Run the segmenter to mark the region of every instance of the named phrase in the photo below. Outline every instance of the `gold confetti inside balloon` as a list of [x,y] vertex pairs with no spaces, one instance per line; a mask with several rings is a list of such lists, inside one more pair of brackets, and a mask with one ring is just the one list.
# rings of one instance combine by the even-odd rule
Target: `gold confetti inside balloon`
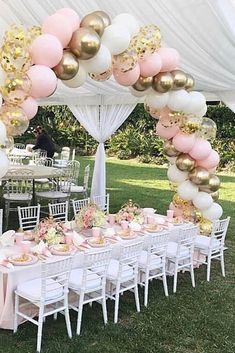
[[143,58],[148,55],[155,52],[156,50],[160,48],[161,42],[161,33],[159,28],[155,25],[147,25],[145,26],[140,28],[140,29],[139,33],[132,38],[129,47],[135,51],[138,57],[139,58]]
[[108,80],[112,75],[113,71],[111,66],[109,69],[104,72],[99,74],[89,73],[90,78],[96,81],[99,81],[100,82]]
[[192,202],[191,201],[187,201],[183,199],[177,194],[176,193],[173,197],[173,200],[172,201],[176,207],[185,208],[192,206]]
[[42,32],[41,27],[37,26],[34,26],[28,29],[28,42],[30,45],[33,41],[35,39],[42,34]]
[[29,95],[29,94],[31,87],[31,81],[28,76],[24,73],[20,73],[9,74],[6,78],[4,86],[2,88],[2,94],[5,101],[9,104],[15,105],[23,103],[23,102]]
[[201,137],[208,140],[214,140],[216,137],[217,128],[216,124],[212,119],[208,118],[203,118],[202,120],[198,134]]
[[20,108],[16,106],[3,106],[5,107],[1,109],[0,114],[0,120],[2,120],[6,126],[8,136],[18,136],[22,134],[22,133],[26,131],[29,125],[29,121],[24,111]]
[[209,220],[204,218],[199,222],[200,234],[209,236],[211,234],[212,230],[213,223]]
[[113,67],[116,68],[122,72],[127,72],[133,69],[136,65],[138,61],[138,58],[135,52],[128,49],[122,53],[117,55],[113,55]]

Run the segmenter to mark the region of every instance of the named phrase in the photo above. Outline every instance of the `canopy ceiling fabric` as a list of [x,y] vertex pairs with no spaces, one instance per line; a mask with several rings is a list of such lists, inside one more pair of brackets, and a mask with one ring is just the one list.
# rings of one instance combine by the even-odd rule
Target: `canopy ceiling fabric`
[[[226,97],[226,92],[235,97],[235,14],[235,0],[103,0],[39,0],[0,0],[1,13],[0,18],[0,39],[10,24],[22,24],[26,26],[41,25],[44,19],[62,7],[72,7],[81,17],[92,11],[99,9],[106,11],[112,17],[124,11],[135,15],[141,25],[154,23],[160,27],[163,39],[164,45],[176,48],[181,56],[181,68],[194,76],[196,82],[195,89],[205,93],[207,100],[217,100],[221,97]],[[134,104],[141,100],[132,96],[126,88],[119,85],[111,79],[103,83],[89,79],[82,87],[75,89],[67,88],[60,82],[54,95],[40,102],[50,104],[74,104],[78,105],[119,104]]]

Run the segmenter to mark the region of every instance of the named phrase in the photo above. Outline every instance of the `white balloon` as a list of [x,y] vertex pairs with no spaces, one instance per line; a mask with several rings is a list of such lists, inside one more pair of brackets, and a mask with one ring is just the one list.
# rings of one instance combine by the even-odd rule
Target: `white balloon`
[[202,212],[203,216],[207,219],[211,220],[212,221],[217,220],[221,217],[223,213],[223,209],[222,208],[219,204],[214,202],[210,207]]
[[87,72],[97,74],[103,73],[104,72],[110,68],[112,64],[112,57],[110,52],[108,48],[102,44],[101,44],[100,48],[97,54],[92,58],[87,60],[83,60],[82,63]]
[[176,183],[180,183],[184,181],[188,178],[188,174],[187,172],[183,172],[178,169],[175,164],[171,165],[170,165],[167,172],[168,179],[172,182]]
[[0,145],[4,145],[7,137],[6,127],[4,123],[1,120],[0,123]]
[[203,108],[199,111],[195,113],[195,116],[201,118],[204,116],[205,116],[205,115],[207,111],[207,105],[205,104]]
[[183,90],[177,90],[169,92],[169,97],[168,102],[167,104],[169,108],[175,111],[181,111],[185,108],[184,107],[188,105],[190,99],[189,94],[187,91],[182,89]]
[[87,73],[85,69],[81,63],[79,63],[79,68],[78,72],[72,79],[68,80],[61,80],[64,85],[71,88],[75,88],[79,87],[83,85],[87,78]]
[[128,29],[124,27],[117,24],[113,24],[105,28],[104,32],[102,36],[102,41],[101,39],[102,44],[106,46],[110,51],[112,55],[117,55],[121,53],[127,49],[129,45],[130,41],[130,35]]
[[185,113],[195,113],[201,111],[204,107],[206,103],[206,100],[203,94],[199,92],[195,91],[191,91],[193,92],[189,92],[189,101],[188,106],[185,107],[184,110]]
[[194,184],[188,180],[183,182],[178,186],[177,192],[180,197],[185,200],[189,201],[194,199],[197,195],[198,191],[198,187]]
[[150,107],[154,109],[161,109],[167,105],[169,97],[169,93],[168,92],[164,93],[152,92],[148,94],[147,95],[145,101],[146,104]]
[[6,153],[0,150],[0,178],[1,178],[7,173],[10,163],[9,164],[9,159],[7,157]]
[[177,157],[173,157],[165,156],[166,158],[170,163],[171,164],[175,164],[177,159]]
[[193,199],[193,203],[195,207],[199,208],[201,210],[205,210],[209,208],[212,204],[213,203],[213,199],[212,199],[211,195],[205,192],[198,192],[197,196]]
[[140,30],[140,26],[134,16],[128,13],[123,13],[118,15],[112,20],[112,24],[117,24],[123,27],[126,27],[128,30],[131,36],[132,36],[136,35],[139,31]]

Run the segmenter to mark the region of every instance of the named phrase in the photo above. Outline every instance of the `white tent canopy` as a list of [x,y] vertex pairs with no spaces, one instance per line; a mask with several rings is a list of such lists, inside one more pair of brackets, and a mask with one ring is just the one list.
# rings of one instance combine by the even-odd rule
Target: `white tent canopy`
[[[160,27],[164,45],[175,48],[179,51],[181,58],[181,68],[194,76],[196,82],[195,89],[203,92],[208,100],[223,100],[231,109],[235,109],[235,18],[235,0],[81,0],[77,1],[71,0],[0,0],[0,42],[6,29],[13,24],[22,24],[29,27],[42,24],[46,17],[63,7],[69,7],[73,9],[82,17],[90,12],[100,9],[107,12],[111,18],[123,12],[133,14],[142,25],[154,23]],[[104,106],[105,115],[110,110],[106,106],[115,105],[123,105],[123,111],[127,117],[127,112],[131,112],[135,105],[140,99],[133,97],[127,88],[121,86],[111,79],[106,82],[96,82],[90,79],[80,88],[69,88],[60,83],[55,93],[45,100],[41,100],[40,104],[64,104],[68,105],[82,125],[86,116],[81,112],[87,112],[86,108],[78,110],[78,106],[93,107],[93,119],[97,120],[99,105]],[[97,158],[102,164],[100,171],[101,182],[97,184],[93,177],[93,194],[104,194],[105,188],[104,149],[99,147],[100,154]],[[103,140],[100,135],[90,131],[99,142],[103,143],[115,130],[110,129]],[[102,126],[102,120],[93,121],[94,128]],[[115,122],[116,129],[123,121],[123,116],[119,114],[120,120]],[[99,172],[96,163],[95,170],[97,179]],[[107,114],[105,120],[106,124],[110,124]]]

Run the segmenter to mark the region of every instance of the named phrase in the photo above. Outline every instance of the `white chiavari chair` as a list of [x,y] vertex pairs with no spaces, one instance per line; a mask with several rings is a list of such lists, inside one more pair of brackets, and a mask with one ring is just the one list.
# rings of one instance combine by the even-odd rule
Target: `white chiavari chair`
[[96,195],[98,196],[92,196],[91,198],[91,202],[94,203],[102,210],[107,214],[109,214],[109,194],[105,194],[107,195],[100,196]]
[[[76,268],[71,271],[69,282],[69,289],[74,292],[79,296],[78,303],[77,305],[70,305],[70,308],[78,312],[77,319],[77,328],[76,332],[78,336],[81,330],[81,326],[83,307],[86,304],[94,302],[94,301],[102,303],[102,307],[104,323],[107,323],[106,294],[105,285],[106,287],[106,273],[107,267],[109,263],[111,255],[111,248],[104,248],[98,250],[90,251],[84,254],[84,264],[83,268]],[[76,256],[75,254],[74,259],[73,267],[76,267]]]
[[[190,270],[192,286],[195,287],[194,266],[194,244],[195,240],[198,230],[198,225],[191,225],[180,229],[177,238],[177,242],[169,241],[167,247],[167,255],[166,253],[168,264],[168,269],[169,273],[174,275],[173,287],[173,291],[175,294],[177,287],[177,283],[178,271],[183,270]],[[173,267],[173,273],[171,270],[171,264]]]
[[84,207],[88,205],[89,205],[90,201],[90,198],[84,198],[86,199],[75,200],[71,200],[72,203],[74,218],[78,212]]
[[[34,164],[47,167],[53,167],[53,159],[48,157],[46,158],[42,157],[44,158],[38,158],[37,162]],[[36,186],[39,186],[40,188],[44,187],[50,183],[50,180],[47,178],[43,178],[39,179],[35,179],[34,181]]]
[[3,209],[0,209],[0,237],[2,235],[3,227]]
[[18,206],[18,211],[19,225],[22,230],[31,230],[35,228],[39,223],[40,217],[40,204],[39,204],[36,206],[22,207]]
[[68,147],[63,147],[61,153],[61,157],[60,155],[61,160],[67,160],[67,162],[70,158],[70,148]]
[[206,261],[202,262],[207,265],[207,281],[210,281],[211,261],[213,259],[221,261],[221,268],[222,276],[226,277],[225,276],[224,254],[225,246],[225,239],[230,221],[230,217],[227,217],[226,219],[214,221],[210,237],[205,236],[201,235],[197,235],[195,241],[195,249],[199,251],[199,254],[206,256]]
[[106,292],[107,297],[115,301],[114,323],[117,323],[118,319],[119,303],[119,299],[120,295],[126,291],[130,291],[134,290],[135,299],[137,312],[140,312],[140,307],[138,289],[138,262],[143,246],[143,241],[128,241],[128,243],[120,245],[120,254],[119,259],[111,259],[107,270],[106,283],[107,281]]
[[[68,282],[71,269],[71,265],[72,261],[71,257],[67,257],[64,259],[48,263],[41,263],[41,277],[25,282],[19,284],[15,292],[15,306],[14,329],[14,334],[17,330],[18,326],[18,318],[19,316],[32,323],[38,326],[37,339],[37,352],[40,352],[41,348],[42,334],[43,323],[45,318],[50,315],[54,315],[61,311],[65,315],[66,325],[69,338],[72,338],[71,326],[69,317],[68,298]],[[27,315],[21,309],[20,302],[20,298],[32,303],[39,308],[38,321],[33,318]]]
[[88,197],[88,189],[89,179],[90,169],[90,165],[87,165],[85,168],[84,172],[83,185],[79,186],[80,185],[71,185],[71,193],[76,194],[83,193],[85,199],[86,198]]
[[59,203],[50,203],[48,204],[49,210],[49,215],[52,215],[54,220],[60,222],[67,222],[68,220],[68,204],[69,206],[68,199],[67,201]]
[[168,290],[166,276],[166,252],[169,236],[169,232],[160,232],[162,233],[148,234],[145,241],[146,250],[142,250],[139,260],[139,284],[144,286],[144,305],[147,306],[148,300],[148,295],[149,281],[159,278],[162,279],[164,288],[165,295],[168,296]]
[[14,146],[14,148],[21,149],[25,149],[26,148],[25,144],[21,143],[15,143]]
[[72,183],[72,186],[77,186],[80,170],[80,162],[76,160],[70,160],[67,162],[66,169],[68,170],[68,174],[70,175]]
[[25,157],[14,155],[9,155],[8,158],[10,162],[10,165],[23,165],[23,158]]

